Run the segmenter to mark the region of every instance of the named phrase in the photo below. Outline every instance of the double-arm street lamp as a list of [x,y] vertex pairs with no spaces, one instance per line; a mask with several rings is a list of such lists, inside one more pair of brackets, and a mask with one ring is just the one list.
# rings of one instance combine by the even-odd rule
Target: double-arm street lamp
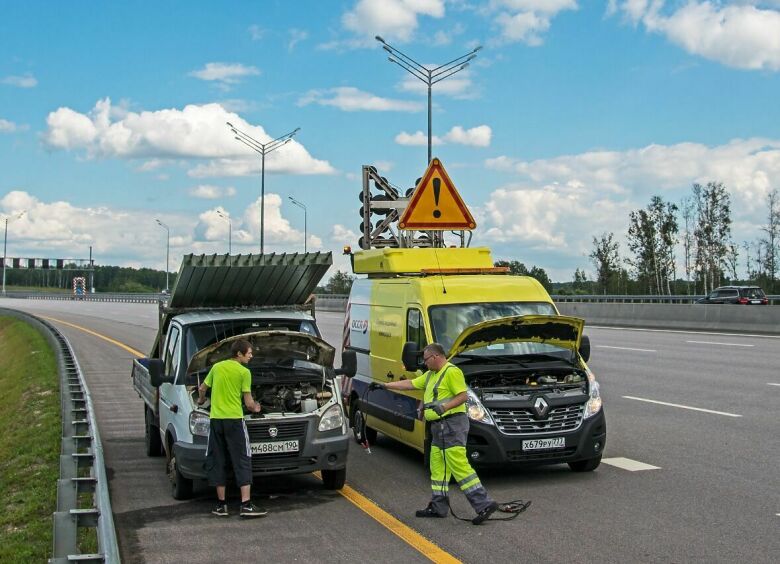
[[247,146],[261,155],[261,198],[260,221],[260,253],[264,254],[264,193],[265,155],[279,148],[289,142],[292,138],[301,128],[298,128],[277,138],[265,143],[261,143],[244,132],[238,129],[229,122],[226,122],[234,134],[235,139]]
[[288,196],[292,203],[304,210],[304,252],[307,253],[307,209],[305,205],[291,196]]
[[155,218],[156,223],[160,226],[166,230],[167,237],[166,250],[166,292],[170,292],[169,281],[169,260],[170,238],[170,230],[168,226],[164,223],[159,220],[160,219]]
[[390,54],[389,61],[396,64],[427,85],[428,103],[428,163],[432,158],[432,86],[468,67],[470,61],[476,58],[477,52],[483,48],[479,45],[471,51],[442,65],[429,69],[388,43],[379,35],[374,38],[383,45],[383,49]]
[[25,210],[12,216],[6,216],[4,219],[5,224],[4,235],[3,265],[2,270],[2,294],[5,295],[6,293],[6,271],[7,249],[7,240],[8,226],[9,220],[12,221],[20,218],[27,212]]
[[232,222],[230,216],[220,210],[217,210],[217,215],[224,219],[228,221],[229,227],[229,253],[227,254],[232,254]]

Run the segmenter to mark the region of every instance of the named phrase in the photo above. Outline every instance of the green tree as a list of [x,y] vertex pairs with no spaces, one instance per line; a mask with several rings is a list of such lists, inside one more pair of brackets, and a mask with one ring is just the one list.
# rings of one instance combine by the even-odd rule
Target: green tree
[[529,270],[525,265],[525,264],[518,261],[510,261],[501,260],[494,262],[494,266],[503,267],[508,267],[510,275],[525,276],[529,276],[534,278],[542,284],[545,289],[549,292],[552,287],[552,283],[547,273],[542,267],[534,266]]
[[325,293],[330,294],[345,295],[350,293],[351,287],[355,277],[346,273],[348,272],[337,271],[329,280],[325,287]]
[[677,241],[678,226],[676,217],[677,205],[670,203],[665,203],[660,196],[653,196],[647,208],[634,211],[629,214],[628,246],[634,257],[626,260],[634,269],[637,280],[645,286],[645,291],[651,294],[671,294],[671,282],[675,277],[675,264],[674,247]]
[[693,185],[693,196],[696,212],[696,225],[694,231],[694,237],[696,246],[695,259],[695,268],[705,294],[720,285],[724,270],[728,265],[728,256],[731,251],[736,252],[736,248],[731,243],[731,223],[730,196],[724,184],[720,182],[708,182],[705,187],[697,183]]
[[596,288],[597,292],[605,294],[615,292],[620,271],[619,243],[614,240],[614,235],[611,231],[610,233],[603,233],[600,238],[593,237],[593,249],[589,256],[593,263],[596,270]]

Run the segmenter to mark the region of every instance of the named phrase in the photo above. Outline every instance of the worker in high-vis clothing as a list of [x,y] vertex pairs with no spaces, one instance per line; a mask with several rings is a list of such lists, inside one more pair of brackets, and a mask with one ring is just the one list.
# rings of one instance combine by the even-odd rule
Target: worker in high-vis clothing
[[416,517],[446,517],[449,509],[448,487],[452,475],[478,515],[471,520],[476,526],[488,519],[498,508],[498,504],[491,499],[468,460],[466,449],[469,422],[466,412],[467,387],[463,372],[456,366],[447,361],[444,348],[436,342],[426,346],[423,351],[423,359],[428,370],[420,376],[412,380],[401,380],[384,384],[372,383],[369,387],[373,389],[381,388],[396,390],[424,389],[424,416],[430,427],[431,438],[430,465],[432,497],[427,507],[416,512]]

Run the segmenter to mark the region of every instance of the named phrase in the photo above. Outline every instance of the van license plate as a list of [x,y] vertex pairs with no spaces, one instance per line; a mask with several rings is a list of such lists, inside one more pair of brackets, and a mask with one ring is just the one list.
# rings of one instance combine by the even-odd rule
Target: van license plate
[[265,442],[259,443],[250,443],[251,451],[252,455],[259,454],[284,453],[297,452],[299,451],[299,440],[288,440],[286,441]]
[[550,438],[527,440],[523,440],[522,445],[523,451],[548,449],[565,448],[565,441],[564,437],[558,437],[554,438]]

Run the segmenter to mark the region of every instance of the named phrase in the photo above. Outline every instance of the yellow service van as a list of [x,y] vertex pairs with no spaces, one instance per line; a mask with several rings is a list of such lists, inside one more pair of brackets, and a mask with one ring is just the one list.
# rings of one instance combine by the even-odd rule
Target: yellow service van
[[530,277],[508,275],[505,268],[495,267],[488,248],[388,248],[359,251],[352,255],[354,273],[368,275],[354,281],[346,309],[343,348],[357,353],[357,375],[343,380],[343,397],[348,399],[350,420],[357,442],[372,444],[378,432],[423,452],[427,451],[425,422],[422,415],[422,391],[367,390],[371,381],[384,382],[413,378],[420,374],[422,348],[435,341],[444,346],[450,362],[462,368],[469,386],[467,408],[471,424],[467,448],[472,463],[483,465],[568,463],[574,471],[591,471],[599,465],[606,440],[606,424],[598,383],[586,364],[590,348],[587,337],[582,336],[584,320],[560,315],[541,283]]

